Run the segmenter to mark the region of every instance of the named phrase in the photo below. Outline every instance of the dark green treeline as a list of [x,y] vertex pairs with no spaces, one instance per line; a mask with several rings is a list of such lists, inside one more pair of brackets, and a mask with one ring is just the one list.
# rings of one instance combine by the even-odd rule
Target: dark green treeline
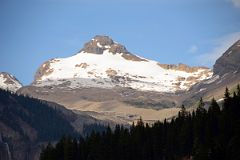
[[220,108],[217,102],[213,99],[208,110],[204,109],[204,104],[201,98],[197,110],[191,113],[187,112],[183,105],[182,108],[177,117],[169,122],[157,122],[150,126],[139,120],[136,125],[133,125],[128,129],[118,125],[113,132],[109,127],[103,133],[97,133],[93,132],[88,137],[84,138],[76,139],[64,136],[55,146],[50,144],[42,150],[40,160],[192,160],[240,160],[240,86],[231,96],[227,88],[226,90],[224,100],[222,107]]

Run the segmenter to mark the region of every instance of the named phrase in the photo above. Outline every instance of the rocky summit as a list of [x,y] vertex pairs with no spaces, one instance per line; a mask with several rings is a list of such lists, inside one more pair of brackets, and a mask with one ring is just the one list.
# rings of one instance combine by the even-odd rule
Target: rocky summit
[[111,52],[115,54],[118,53],[124,53],[128,54],[129,53],[125,47],[124,46],[113,41],[110,37],[106,36],[101,36],[97,35],[90,41],[85,44],[83,49],[80,50],[80,52],[84,52],[98,54],[103,54],[104,50],[108,49],[112,51]]
[[110,37],[106,36],[96,35],[92,40],[88,42],[84,45],[83,49],[80,50],[80,52],[96,54],[102,54],[105,52],[103,51],[108,51],[112,53],[113,54],[117,54],[121,53],[122,54],[121,56],[126,59],[128,60],[137,61],[146,61],[146,60],[132,54],[126,49],[126,47],[118,43],[113,41]]

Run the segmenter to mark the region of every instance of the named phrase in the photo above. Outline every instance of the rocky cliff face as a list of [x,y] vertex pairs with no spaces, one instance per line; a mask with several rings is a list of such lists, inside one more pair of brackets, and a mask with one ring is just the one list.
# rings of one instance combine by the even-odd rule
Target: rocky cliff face
[[217,75],[221,76],[227,73],[235,73],[240,71],[240,40],[239,40],[234,44],[218,59],[214,65],[213,70],[214,74]]
[[4,72],[0,72],[0,88],[3,89],[8,90],[12,92],[16,92],[18,89],[22,87],[22,84],[12,75],[8,73]]

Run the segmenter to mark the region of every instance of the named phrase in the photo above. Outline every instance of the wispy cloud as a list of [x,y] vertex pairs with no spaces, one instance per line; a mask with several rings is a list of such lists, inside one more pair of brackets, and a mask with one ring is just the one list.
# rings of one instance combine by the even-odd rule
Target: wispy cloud
[[235,42],[240,39],[240,32],[234,32],[236,33],[232,33],[219,38],[211,41],[212,45],[215,46],[211,51],[200,55],[196,57],[198,62],[201,64],[199,65],[212,66],[219,57]]
[[196,45],[192,45],[188,50],[188,53],[196,53],[198,51],[198,47]]
[[240,0],[230,0],[233,4],[235,7],[240,8]]

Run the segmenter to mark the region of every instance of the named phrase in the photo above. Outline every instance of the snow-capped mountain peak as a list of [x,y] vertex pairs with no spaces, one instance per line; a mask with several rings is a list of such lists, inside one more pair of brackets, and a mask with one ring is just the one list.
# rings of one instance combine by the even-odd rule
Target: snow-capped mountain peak
[[22,87],[22,84],[12,75],[8,73],[4,72],[0,72],[0,88],[5,90],[9,90],[10,91],[15,92],[20,88]]
[[50,86],[57,85],[58,87],[71,88],[71,89],[89,87],[109,88],[118,87],[128,87],[139,90],[163,92],[174,92],[182,90],[187,90],[194,84],[204,79],[206,79],[212,76],[212,72],[210,69],[202,67],[190,67],[184,64],[172,65],[161,64],[155,61],[146,59],[130,53],[124,46],[114,41],[109,36],[95,36],[93,39],[86,43],[79,53],[67,58],[58,58],[47,61],[37,71],[33,85],[40,86]]

